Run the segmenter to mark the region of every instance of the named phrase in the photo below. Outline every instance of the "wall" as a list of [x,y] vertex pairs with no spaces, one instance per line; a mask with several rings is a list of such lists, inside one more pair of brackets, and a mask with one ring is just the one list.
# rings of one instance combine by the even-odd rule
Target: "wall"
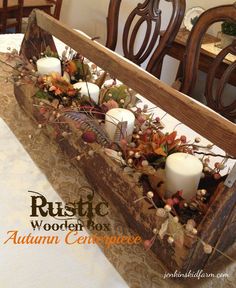
[[[70,26],[74,28],[79,29],[83,31],[92,37],[96,36],[100,37],[100,42],[104,44],[106,40],[106,18],[109,4],[109,0],[100,0],[98,5],[98,0],[64,0],[61,13],[61,20]],[[121,45],[122,41],[121,37],[125,20],[134,7],[141,1],[139,0],[123,0],[121,6],[120,16],[119,21],[120,21],[118,38],[118,42],[116,51],[122,55],[122,49]],[[176,71],[173,67],[170,70],[168,67],[175,65],[177,67],[175,60],[167,60],[167,70],[164,68],[163,79],[169,84],[174,78]],[[165,11],[163,12],[162,25],[162,29],[164,29],[168,23],[171,12],[170,8],[171,4],[162,0],[161,10]],[[143,37],[142,34],[145,33],[145,27],[142,27],[139,34],[140,37]],[[143,64],[144,68],[146,63]]]
[[106,36],[106,18],[109,0],[99,0],[101,1],[93,0],[63,0],[63,2],[60,19],[67,24],[73,28],[79,29],[86,33],[91,37],[100,35],[101,39],[101,42],[104,43]]
[[[106,18],[109,2],[109,0],[64,0],[61,13],[61,20],[72,27],[83,31],[92,37],[96,36],[100,36],[100,42],[105,44],[106,36]],[[173,83],[177,71],[178,61],[167,56],[164,61],[164,65],[161,80],[169,84]],[[199,6],[205,9],[208,9],[214,6],[234,3],[234,0],[207,0],[209,1],[201,0],[186,0],[186,11],[192,7]],[[121,32],[126,18],[132,9],[138,3],[143,1],[139,0],[123,0],[121,5],[120,24],[119,31]],[[163,20],[162,28],[163,30],[166,26],[171,13],[170,7],[170,3],[161,0],[162,6],[162,18]],[[120,32],[117,49],[117,52],[122,54],[121,41]],[[196,89],[196,98],[201,99],[202,90]],[[217,26],[212,30],[215,34],[219,30],[219,26]],[[201,80],[205,77],[201,74],[200,76]],[[144,28],[141,33],[143,32]]]

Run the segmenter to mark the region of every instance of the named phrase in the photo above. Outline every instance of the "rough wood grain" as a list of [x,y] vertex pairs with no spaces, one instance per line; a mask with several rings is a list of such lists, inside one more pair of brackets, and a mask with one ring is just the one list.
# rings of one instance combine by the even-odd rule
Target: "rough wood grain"
[[22,55],[29,60],[29,59],[33,59],[33,57],[41,58],[41,52],[45,51],[48,46],[50,47],[53,52],[57,52],[57,51],[52,35],[44,30],[40,29],[37,24],[36,19],[35,12],[33,11],[29,18],[28,23],[28,27],[26,32],[21,46],[20,53]]
[[[235,234],[234,225],[231,225],[234,221],[236,210],[235,212],[236,198],[236,182],[233,187],[229,189],[225,186],[222,186],[222,189],[218,190],[217,194],[213,202],[207,212],[198,228],[200,234],[203,241],[222,251],[229,247],[235,240]],[[213,260],[221,255],[215,251],[209,258],[209,255],[203,253],[203,247],[201,243],[198,243],[195,248],[189,262],[188,270],[194,270],[199,269],[199,263],[201,263],[205,266],[208,262]]]
[[110,51],[98,43],[94,42],[88,37],[82,33],[76,32],[69,28],[53,18],[40,11],[36,11],[37,25],[41,28],[47,31],[61,40],[102,68],[110,73],[145,97],[156,105],[211,141],[233,156],[236,156],[236,126],[232,123],[218,114],[204,106],[198,103],[189,97],[175,90],[166,84],[160,81],[131,62],[120,56]]

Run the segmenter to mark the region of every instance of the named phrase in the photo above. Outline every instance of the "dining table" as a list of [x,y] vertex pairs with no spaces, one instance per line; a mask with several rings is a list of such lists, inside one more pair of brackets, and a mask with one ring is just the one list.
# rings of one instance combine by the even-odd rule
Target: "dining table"
[[[221,47],[221,41],[218,37],[208,33],[206,33],[203,38],[200,54],[199,63],[198,69],[203,72],[208,73],[209,67],[215,58],[221,50],[220,45]],[[182,68],[182,61],[183,63],[188,38],[191,32],[185,28],[181,28],[177,34],[173,42],[170,46],[166,51],[166,56],[167,55],[179,61],[180,61],[179,71],[177,77],[180,76],[181,78]],[[225,59],[223,63],[222,62],[217,72],[215,77],[220,78],[227,67],[235,61],[236,61],[236,55],[228,54]],[[234,86],[236,86],[236,72],[234,71],[229,79],[229,83]],[[161,32],[161,38],[162,36],[164,32]]]
[[[24,34],[6,34],[0,36],[0,83],[2,88],[0,94],[0,188],[0,236],[0,286],[4,288],[18,287],[22,288],[57,287],[61,288],[84,287],[91,288],[110,287],[119,288],[126,287],[139,288],[172,287],[176,288],[183,287],[235,287],[236,278],[235,273],[236,263],[231,263],[223,257],[206,268],[206,272],[211,273],[225,272],[229,276],[225,278],[214,277],[197,279],[192,278],[178,280],[164,277],[167,270],[152,251],[144,249],[143,244],[133,245],[114,245],[106,249],[102,246],[70,245],[61,244],[55,247],[14,245],[12,243],[8,245],[3,244],[7,237],[6,233],[10,230],[18,230],[26,233],[30,232],[30,201],[29,190],[40,191],[51,201],[73,202],[78,200],[80,196],[80,187],[88,187],[92,185],[82,172],[73,166],[54,141],[44,135],[33,121],[29,119],[16,102],[10,77],[13,69],[4,63],[8,60],[7,53],[13,49],[19,50]],[[170,115],[147,100],[141,95],[137,95],[140,100],[139,106],[147,105],[155,115],[161,118],[165,126],[164,131],[171,131],[175,130],[180,134],[185,134],[189,140],[200,136],[203,145],[209,143],[208,141]],[[103,217],[112,228],[111,233],[121,233],[127,235],[136,234],[127,225],[124,218],[113,203],[109,203],[109,214]],[[54,38],[59,54],[64,50],[65,44]],[[96,191],[94,197],[97,204],[103,199]],[[235,244],[228,252],[233,257],[236,253]],[[214,153],[224,153],[220,148],[214,147]],[[235,160],[230,160],[226,166],[230,167],[234,166]],[[89,235],[89,231],[83,230],[82,235]]]

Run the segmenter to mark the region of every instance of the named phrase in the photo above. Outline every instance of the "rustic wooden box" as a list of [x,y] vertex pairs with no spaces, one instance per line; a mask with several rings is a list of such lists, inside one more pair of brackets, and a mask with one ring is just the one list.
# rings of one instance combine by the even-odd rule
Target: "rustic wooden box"
[[[51,34],[53,35],[117,78],[164,110],[208,139],[223,149],[232,156],[236,156],[236,129],[235,125],[217,114],[168,86],[125,59],[108,50],[101,45],[93,41],[81,33],[74,32],[56,20],[40,11],[34,11],[31,16],[30,23],[21,48],[21,54],[29,59],[44,50],[49,45],[52,50],[56,50]],[[60,135],[56,135],[55,139],[62,149],[77,166],[82,168],[89,181],[106,199],[115,203],[131,227],[140,234],[143,239],[149,239],[153,236],[152,229],[156,221],[155,211],[148,209],[150,205],[144,201],[139,202],[134,205],[134,200],[143,195],[142,188],[134,183],[118,164],[104,154],[103,149],[97,144],[90,144],[98,150],[93,157],[83,157],[79,162],[74,159],[82,151],[90,148],[78,137],[73,136],[65,139]],[[224,184],[217,191],[213,202],[198,227],[199,234],[202,240],[223,251],[233,243],[236,236],[236,190],[235,171],[233,171]],[[183,272],[190,270],[194,271],[202,269],[220,254],[214,251],[211,255],[204,253],[201,243],[191,238],[187,238],[183,247],[171,246],[165,241],[156,240],[152,248],[157,255],[171,271],[177,270]],[[31,118],[37,121],[41,121],[43,116],[39,113],[32,96],[35,87],[23,85],[24,86],[15,86],[15,95],[19,104]],[[68,122],[72,130],[76,129],[73,123]],[[45,129],[45,133],[52,137],[49,131]],[[40,49],[35,51],[34,47]]]

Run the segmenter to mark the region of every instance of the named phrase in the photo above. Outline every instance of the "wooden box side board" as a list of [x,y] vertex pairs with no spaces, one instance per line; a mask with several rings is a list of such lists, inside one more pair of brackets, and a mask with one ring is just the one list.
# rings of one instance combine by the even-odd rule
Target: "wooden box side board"
[[[31,14],[30,21],[21,49],[21,54],[29,59],[34,55],[30,48],[35,39],[38,39],[36,43],[44,43],[38,48],[41,52],[48,44],[55,52],[55,46],[52,39],[53,35],[120,80],[189,127],[208,139],[231,155],[236,157],[236,128],[234,124],[185,95],[173,89],[132,63],[95,42],[82,33],[73,31],[53,18],[40,11],[36,10]],[[147,208],[143,203],[138,209],[133,202],[141,192],[132,186],[122,173],[118,174],[113,162],[102,154],[97,153],[93,162],[88,159],[74,164],[82,166],[88,178],[104,195],[112,201],[116,201],[131,227],[137,230],[143,237],[150,238],[152,229],[151,223],[156,223],[152,215],[145,215]],[[231,188],[223,187],[200,224],[199,231],[203,240],[212,245],[218,244],[224,249],[230,245],[233,239],[230,235],[231,228],[236,226],[232,224],[235,218],[236,184]],[[196,243],[179,251],[179,258],[176,262],[176,257],[171,249],[167,249],[161,241],[155,241],[154,250],[166,264],[169,269],[174,271],[176,269],[184,271],[191,269],[200,269],[210,260],[216,257],[216,253],[211,256],[203,253],[202,246]],[[26,92],[16,85],[15,92],[18,101],[28,114],[33,115],[36,120],[39,116],[36,110],[32,111],[32,100],[24,98]],[[70,157],[78,152],[75,147],[83,147],[83,143],[76,144],[56,139],[61,147]],[[221,242],[222,230],[225,235]],[[103,175],[95,172],[103,170]],[[101,165],[104,169],[98,169]],[[109,179],[104,175],[110,175]]]

